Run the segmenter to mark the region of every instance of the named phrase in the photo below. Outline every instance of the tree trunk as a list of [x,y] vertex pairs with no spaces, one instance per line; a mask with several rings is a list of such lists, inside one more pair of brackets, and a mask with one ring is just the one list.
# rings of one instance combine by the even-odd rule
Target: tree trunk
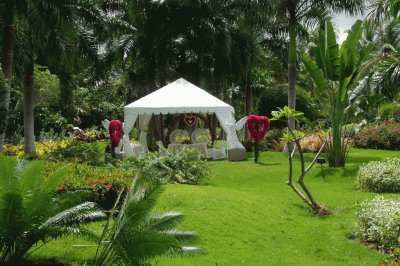
[[[4,109],[6,119],[8,116],[8,112],[10,100],[10,91],[12,79],[12,74],[14,55],[15,34],[16,30],[15,26],[13,23],[13,14],[10,17],[11,23],[5,26],[3,36],[2,59],[2,69],[4,74],[7,81],[7,89],[4,94],[0,94],[0,104]],[[7,119],[1,122],[5,124],[0,133],[0,153],[4,152],[3,151],[3,146],[5,137],[5,133],[7,126]],[[8,11],[13,12],[13,8]],[[11,1],[12,3],[15,1]]]
[[[248,84],[246,84],[245,87],[245,116],[249,116],[251,113],[253,101],[253,87]],[[246,126],[244,139],[249,141],[250,137],[249,133],[247,129],[247,124]]]
[[26,73],[24,79],[24,154],[36,154],[34,139],[35,141],[34,130],[34,87],[33,64],[33,58],[31,58],[31,62],[27,63],[30,65],[27,68]]
[[62,106],[62,115],[68,119],[69,123],[72,123],[74,118],[77,114],[75,112],[72,104],[73,92],[73,87],[72,78],[71,74],[70,74],[65,71],[61,71],[59,75],[60,85],[60,106]]
[[[297,73],[296,68],[297,58],[296,54],[297,24],[295,9],[295,4],[291,0],[287,0],[287,7],[289,15],[289,44],[288,67],[288,107],[293,108],[291,109],[296,109],[296,77]],[[288,119],[288,125],[291,130],[295,130],[295,120],[293,117]],[[295,145],[292,142],[289,146],[289,151],[292,151]]]

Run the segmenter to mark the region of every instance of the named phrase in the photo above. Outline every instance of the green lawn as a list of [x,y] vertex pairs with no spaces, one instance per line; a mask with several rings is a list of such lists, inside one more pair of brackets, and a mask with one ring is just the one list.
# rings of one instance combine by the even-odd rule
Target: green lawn
[[[305,179],[318,202],[335,211],[335,215],[324,217],[315,217],[286,184],[287,176],[287,155],[283,153],[261,152],[260,163],[256,165],[251,159],[244,162],[232,162],[222,161],[209,163],[213,176],[207,185],[194,186],[186,185],[168,185],[157,205],[157,211],[177,210],[186,214],[187,218],[182,224],[182,228],[197,231],[201,238],[199,245],[207,249],[207,255],[190,258],[160,258],[153,262],[158,265],[376,265],[386,256],[347,238],[354,228],[356,204],[373,197],[374,193],[359,192],[354,186],[359,164],[372,160],[376,160],[391,156],[400,156],[400,152],[391,151],[359,150],[353,149],[350,154],[346,168],[326,169],[324,180],[317,164],[308,174]],[[83,265],[85,260],[93,257],[94,249],[83,245],[89,243],[79,238],[70,238],[51,243],[35,253],[35,257],[54,257]],[[97,223],[93,228],[100,228]],[[311,156],[306,157],[311,161]]]

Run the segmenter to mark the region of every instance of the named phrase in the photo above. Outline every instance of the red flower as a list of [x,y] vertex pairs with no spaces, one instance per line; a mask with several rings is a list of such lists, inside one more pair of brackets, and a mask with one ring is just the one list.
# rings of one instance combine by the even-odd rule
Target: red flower
[[66,190],[64,185],[57,187],[56,190],[57,192],[61,192]]
[[112,183],[108,183],[107,187],[106,185],[106,190],[109,191],[110,191],[112,187]]
[[264,116],[260,116],[250,115],[246,121],[246,123],[248,127],[249,132],[251,136],[255,141],[260,142],[264,137],[270,125],[270,121],[268,117]]
[[122,137],[123,131],[123,125],[120,120],[111,120],[109,124],[109,130],[111,141],[113,146],[118,146]]

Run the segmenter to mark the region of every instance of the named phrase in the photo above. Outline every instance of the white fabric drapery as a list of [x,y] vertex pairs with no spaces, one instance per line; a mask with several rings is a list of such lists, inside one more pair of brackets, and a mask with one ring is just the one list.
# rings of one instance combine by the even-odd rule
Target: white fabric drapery
[[244,147],[240,142],[236,133],[237,129],[235,122],[236,122],[234,118],[233,113],[227,111],[223,112],[219,111],[221,112],[216,112],[216,115],[222,127],[227,135],[228,150],[229,149],[238,149],[243,148],[244,150]]
[[125,121],[124,122],[123,133],[124,131],[123,140],[124,148],[126,156],[132,156],[133,154],[133,149],[130,143],[129,134],[131,131],[138,117],[138,114],[132,114],[126,115],[125,113],[124,119]]
[[143,115],[139,115],[139,122],[138,120],[139,125],[139,129],[140,133],[139,138],[140,143],[143,147],[144,152],[148,152],[147,137],[147,132],[149,123],[152,116],[153,115],[143,114]]

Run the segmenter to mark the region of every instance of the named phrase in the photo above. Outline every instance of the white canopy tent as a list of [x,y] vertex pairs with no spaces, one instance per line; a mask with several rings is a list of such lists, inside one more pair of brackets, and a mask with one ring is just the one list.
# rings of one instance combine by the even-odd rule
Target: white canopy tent
[[243,124],[235,124],[234,113],[234,108],[228,104],[213,96],[202,89],[194,85],[182,78],[173,82],[124,107],[124,148],[127,156],[133,156],[133,151],[129,141],[129,134],[138,119],[138,122],[140,134],[139,141],[147,152],[147,148],[146,133],[150,119],[152,115],[163,114],[190,113],[204,113],[211,114],[215,113],[221,125],[227,136],[228,150],[233,149],[245,149],[237,137],[236,131],[242,128]]

